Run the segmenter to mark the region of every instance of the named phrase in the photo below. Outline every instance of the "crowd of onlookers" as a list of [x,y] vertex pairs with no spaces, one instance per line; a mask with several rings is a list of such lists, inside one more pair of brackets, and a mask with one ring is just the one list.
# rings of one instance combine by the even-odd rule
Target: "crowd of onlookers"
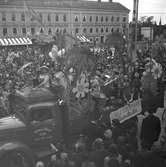
[[[49,66],[49,64],[51,61],[47,53],[44,54],[40,47],[35,48],[29,47],[24,46],[24,47],[5,48],[1,48],[0,55],[0,65],[1,63],[0,70],[0,99],[1,97],[0,104],[1,111],[0,115],[3,116],[10,113],[9,108],[9,101],[10,97],[9,95],[14,93],[16,89],[22,89],[28,87],[33,87],[39,79],[39,75],[40,75],[42,70],[44,71],[44,67],[43,69],[41,69],[42,66],[47,68],[46,66],[50,67]],[[50,68],[49,71],[53,70]]]
[[[155,139],[152,141],[145,135],[149,133],[148,124],[145,120],[141,136],[142,144],[142,149],[138,151],[137,134],[137,120],[129,121],[128,125],[121,125],[117,119],[113,121],[112,126],[106,122],[91,121],[82,132],[75,144],[71,147],[65,147],[63,143],[56,145],[56,154],[51,156],[49,160],[39,161],[36,166],[41,167],[45,164],[46,167],[68,167],[72,166],[77,167],[141,167],[147,166],[152,167],[164,167],[164,161],[166,148],[164,143],[161,149],[153,143],[158,139],[160,131],[160,126],[157,120],[149,113],[148,119],[152,120],[151,126],[152,132],[151,132]],[[54,61],[49,53],[50,49],[44,50],[38,47],[31,47],[23,46],[25,47],[1,48],[0,55],[0,103],[1,111],[0,115],[4,116],[11,113],[10,108],[10,101],[16,89],[22,89],[28,87],[45,86],[49,84],[44,84],[40,76],[42,74],[50,77],[46,78],[50,85],[54,78],[54,74],[58,71]],[[93,55],[97,57],[97,62],[96,75],[101,84],[101,90],[107,97],[103,107],[108,107],[109,110],[113,111],[123,106],[140,97],[141,97],[142,93],[141,77],[145,67],[145,59],[149,52],[141,53],[138,52],[138,57],[135,63],[131,62],[126,53],[119,55],[112,55],[111,50],[104,49]],[[140,53],[144,56],[139,56]],[[97,109],[102,109],[102,106]],[[156,135],[154,133],[156,129]],[[149,107],[149,112],[151,112]]]
[[[33,46],[30,47],[24,46],[22,47],[11,47],[1,48],[0,57],[0,90],[1,88],[0,95],[1,111],[2,109],[1,115],[4,115],[9,106],[7,98],[9,94],[14,93],[15,89],[22,89],[27,87],[46,86],[48,87],[56,78],[55,73],[61,70],[62,72],[64,67],[61,68],[58,64],[56,58],[52,54],[60,49],[56,47],[56,46],[52,48],[52,53],[50,53],[51,47],[48,48]],[[107,98],[105,106],[109,106],[114,110],[125,105],[138,98],[141,97],[142,91],[142,87],[141,78],[145,69],[146,59],[149,55],[148,51],[137,52],[137,61],[133,63],[125,51],[123,54],[114,53],[114,55],[111,50],[104,48],[96,52],[95,53],[93,49],[93,53],[96,58],[96,67],[95,76],[100,84],[100,89],[106,96]],[[42,80],[46,80],[46,77],[49,83],[45,83],[41,84]],[[6,112],[10,114],[10,111]]]
[[90,122],[87,126],[77,138],[76,142],[71,145],[67,147],[62,143],[58,143],[55,147],[56,152],[51,156],[41,160],[37,161],[36,167],[95,167],[139,167],[143,166],[154,167],[164,167],[166,164],[166,142],[157,142],[159,138],[161,127],[159,118],[155,116],[149,111],[148,115],[144,117],[142,125],[141,132],[139,136],[141,140],[141,148],[138,147],[137,119],[131,120],[124,124],[120,124],[118,120],[114,119],[111,126],[105,126],[105,124],[94,121]]
[[[10,111],[7,111],[9,107],[8,100],[8,95],[13,93],[17,89],[22,89],[28,87],[35,87],[40,85],[40,87],[45,86],[50,84],[41,84],[42,80],[47,78],[51,83],[55,78],[55,73],[64,69],[59,69],[57,62],[55,64],[55,58],[49,53],[52,48],[44,50],[44,49],[40,47],[29,47],[25,46],[23,47],[15,47],[11,48],[9,47],[5,48],[1,48],[0,57],[0,90],[1,88],[0,95],[1,99],[0,103],[1,110],[1,116],[5,115],[5,112],[10,113]],[[122,106],[130,101],[139,97],[140,96],[141,80],[140,82],[141,74],[139,68],[141,67],[136,64],[132,64],[125,53],[122,57],[115,55],[113,58],[111,51],[104,49],[98,53],[94,53],[94,56],[96,56],[97,62],[96,75],[100,84],[101,89],[103,93],[107,96],[107,105],[112,106],[113,110],[118,107]],[[114,100],[115,104],[110,105]]]

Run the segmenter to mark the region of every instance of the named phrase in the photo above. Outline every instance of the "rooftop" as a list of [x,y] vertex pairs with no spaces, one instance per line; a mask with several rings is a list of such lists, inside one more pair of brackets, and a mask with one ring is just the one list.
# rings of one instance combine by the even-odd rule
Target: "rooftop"
[[118,11],[122,11],[129,12],[130,10],[121,4],[120,3],[112,2],[102,2],[92,1],[74,0],[46,0],[48,1],[44,0],[9,0],[5,2],[5,0],[1,0],[0,2],[0,6],[6,5],[15,6],[25,6],[25,2],[28,6],[39,7],[47,7],[64,8],[68,8],[85,9],[104,10],[108,10],[113,11],[111,10]]

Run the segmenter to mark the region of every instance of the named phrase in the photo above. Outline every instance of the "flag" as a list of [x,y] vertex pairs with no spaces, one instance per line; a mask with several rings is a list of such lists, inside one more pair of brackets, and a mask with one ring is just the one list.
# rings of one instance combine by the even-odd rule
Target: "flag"
[[36,11],[31,7],[26,4],[24,4],[25,12],[30,16],[32,21],[36,21],[41,24],[42,24],[42,17],[41,13],[40,13]]
[[24,69],[31,65],[32,63],[33,62],[29,62],[27,63],[21,67],[18,71],[18,73],[22,75],[23,77],[24,73]]

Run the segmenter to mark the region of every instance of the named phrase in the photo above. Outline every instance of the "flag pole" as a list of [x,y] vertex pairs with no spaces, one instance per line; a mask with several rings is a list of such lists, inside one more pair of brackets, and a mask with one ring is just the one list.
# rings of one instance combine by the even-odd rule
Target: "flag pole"
[[69,3],[70,9],[70,17],[69,21],[70,29],[70,33],[72,36],[72,0],[70,0],[70,5]]
[[[25,0],[24,1],[24,11],[25,21],[24,19],[26,31],[25,33],[26,39],[28,37],[27,34],[28,26],[27,26],[26,13],[26,4]],[[28,50],[29,46],[28,48],[28,44],[26,44],[27,50]]]
[[134,44],[134,50],[133,48],[134,53],[133,54],[135,55],[132,55],[132,58],[135,62],[136,56],[137,42],[137,33],[138,19],[138,10],[139,0],[133,0],[133,21],[132,19],[133,23],[133,28],[132,26],[133,30],[133,36],[132,34],[133,38],[132,36],[133,39],[132,40]]

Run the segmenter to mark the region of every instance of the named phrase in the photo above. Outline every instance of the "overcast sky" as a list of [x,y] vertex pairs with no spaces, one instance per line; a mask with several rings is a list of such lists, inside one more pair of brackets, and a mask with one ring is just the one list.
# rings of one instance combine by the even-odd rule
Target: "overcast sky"
[[[162,23],[166,24],[166,0],[139,0],[139,16],[154,16],[154,18],[158,23],[160,19],[161,16],[162,22]],[[113,2],[119,2],[131,10],[130,15],[130,21],[132,17],[131,18],[133,7],[133,0],[113,0]],[[107,0],[101,0],[104,1],[109,1]]]

